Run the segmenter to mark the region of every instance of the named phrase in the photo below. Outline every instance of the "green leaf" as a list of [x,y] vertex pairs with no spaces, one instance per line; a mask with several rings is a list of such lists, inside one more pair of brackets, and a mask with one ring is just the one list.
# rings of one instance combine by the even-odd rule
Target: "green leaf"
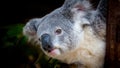
[[22,34],[23,24],[15,24],[17,25],[13,25],[6,27],[8,28],[7,35],[9,38],[14,37],[18,37]]

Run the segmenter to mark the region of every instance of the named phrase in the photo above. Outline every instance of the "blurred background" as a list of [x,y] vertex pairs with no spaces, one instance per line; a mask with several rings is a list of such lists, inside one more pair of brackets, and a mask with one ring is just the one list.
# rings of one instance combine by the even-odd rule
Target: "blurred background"
[[[61,6],[64,2],[64,0],[28,0],[30,1],[24,0],[15,0],[17,1],[9,0],[1,0],[0,3],[0,42],[1,42],[0,47],[0,68],[66,68],[70,67],[68,65],[54,59],[52,59],[46,56],[38,49],[40,47],[38,46],[34,46],[27,42],[27,38],[23,36],[22,31],[23,26],[25,25],[27,21],[33,18],[38,18],[42,17],[57,8]],[[109,23],[107,24],[108,28],[107,30],[109,34],[110,35],[107,35],[107,49],[105,68],[119,68],[120,66],[120,24],[120,2],[119,0],[109,0],[109,10],[108,21]],[[99,0],[90,0],[93,5],[93,6],[95,9],[97,5],[99,1]]]

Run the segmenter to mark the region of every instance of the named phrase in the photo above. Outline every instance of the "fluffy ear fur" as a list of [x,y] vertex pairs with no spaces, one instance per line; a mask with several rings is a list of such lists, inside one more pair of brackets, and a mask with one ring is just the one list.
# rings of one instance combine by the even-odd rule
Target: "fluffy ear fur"
[[71,9],[71,11],[75,14],[79,14],[81,17],[85,15],[86,13],[86,12],[90,11],[91,7],[89,6],[91,6],[89,2],[85,0],[84,1],[75,3]]
[[24,27],[23,30],[23,34],[29,38],[29,40],[34,39],[32,38],[36,37],[36,35],[37,29],[41,21],[41,19],[37,18],[33,19],[32,19],[29,21],[27,23]]
[[107,5],[108,1],[109,0],[100,0],[99,4],[98,5],[96,10],[99,12],[101,13],[99,14],[102,14],[105,19],[107,16],[107,15],[108,3]]
[[71,11],[73,13],[71,14],[76,14],[82,17],[83,16],[87,13],[85,12],[89,12],[91,9],[91,3],[90,5],[89,1],[85,0],[66,0],[64,4],[63,5],[64,9],[65,7],[66,9]]

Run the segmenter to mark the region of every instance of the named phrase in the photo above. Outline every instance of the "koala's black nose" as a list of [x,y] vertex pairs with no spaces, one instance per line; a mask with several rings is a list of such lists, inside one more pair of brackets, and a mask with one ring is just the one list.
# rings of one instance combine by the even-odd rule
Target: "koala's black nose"
[[41,36],[41,40],[43,49],[49,52],[51,51],[53,47],[51,42],[51,38],[49,34],[44,34]]

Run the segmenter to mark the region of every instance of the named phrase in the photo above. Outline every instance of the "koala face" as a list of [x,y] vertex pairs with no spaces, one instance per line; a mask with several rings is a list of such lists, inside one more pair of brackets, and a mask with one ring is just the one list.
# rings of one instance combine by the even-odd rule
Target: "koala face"
[[[84,36],[84,29],[83,31],[84,27],[83,27],[86,23],[88,24],[87,20],[83,19],[85,18],[80,18],[80,20],[78,20],[72,15],[74,14],[68,15],[70,14],[66,14],[66,12],[62,12],[61,14],[61,10],[63,9],[58,9],[53,12],[43,17],[44,18],[33,19],[28,22],[24,28],[23,33],[24,31],[24,34],[28,36],[28,37],[34,41],[35,40],[36,40],[45,54],[52,57],[56,57],[67,53],[70,52],[79,46],[79,44],[82,40]],[[69,16],[73,16],[72,18]]]
[[[37,31],[37,35],[42,49],[46,54],[52,57],[58,56],[62,54],[64,54],[71,51],[72,50],[76,48],[78,42],[79,44],[81,38],[78,38],[81,36],[82,37],[83,34],[81,25],[75,24],[73,20],[70,20],[68,19],[63,15],[59,13],[54,14],[56,13],[52,14],[43,18],[46,18],[44,19],[39,23],[41,23],[38,27]],[[77,36],[78,35],[80,36]],[[78,41],[79,39],[79,42]]]

